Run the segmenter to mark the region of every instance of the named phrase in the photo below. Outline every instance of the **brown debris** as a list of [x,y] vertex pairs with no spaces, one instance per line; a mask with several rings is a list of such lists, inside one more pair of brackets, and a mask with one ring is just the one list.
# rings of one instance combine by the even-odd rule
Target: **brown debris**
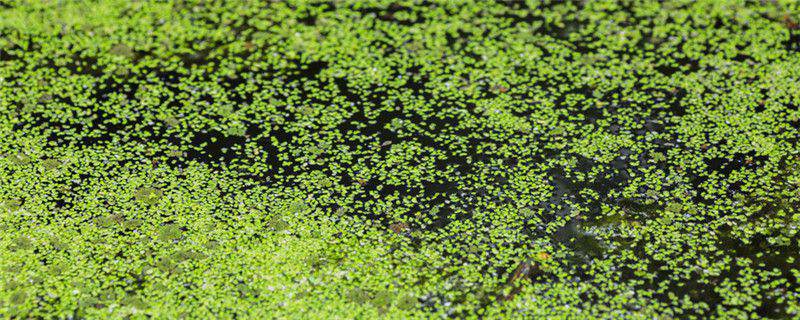
[[393,223],[389,225],[389,229],[398,234],[401,234],[406,232],[410,230],[410,226],[407,223],[403,222],[396,222],[398,223]]

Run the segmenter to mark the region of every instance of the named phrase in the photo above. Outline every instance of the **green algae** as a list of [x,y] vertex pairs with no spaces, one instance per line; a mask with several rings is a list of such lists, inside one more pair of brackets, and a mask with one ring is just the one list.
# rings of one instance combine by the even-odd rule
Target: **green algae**
[[794,318],[800,316],[800,110],[800,5],[795,1],[263,1],[102,1],[15,1],[0,5],[0,260],[0,317],[13,318],[243,317],[248,318]]

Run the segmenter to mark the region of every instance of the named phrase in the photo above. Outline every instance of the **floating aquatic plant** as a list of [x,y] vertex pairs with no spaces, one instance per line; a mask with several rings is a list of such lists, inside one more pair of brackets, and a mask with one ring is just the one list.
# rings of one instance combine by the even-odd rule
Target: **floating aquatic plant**
[[276,218],[271,219],[269,222],[269,226],[275,231],[280,232],[286,230],[290,225],[285,219],[276,217]]
[[159,189],[151,187],[142,187],[135,190],[134,196],[137,201],[150,205],[157,204],[163,195],[163,191]]
[[0,243],[0,317],[15,318],[482,318],[796,318],[800,316],[799,153],[800,8],[797,1],[327,1],[7,1],[0,4]]
[[179,227],[173,224],[167,224],[169,225],[160,226],[157,231],[159,240],[165,242],[173,242],[181,237],[182,231]]
[[13,239],[13,244],[11,248],[15,250],[27,250],[33,248],[33,242],[28,236],[20,235]]
[[127,58],[131,58],[134,56],[134,52],[132,48],[125,44],[119,43],[112,46],[109,52],[114,55],[122,56]]

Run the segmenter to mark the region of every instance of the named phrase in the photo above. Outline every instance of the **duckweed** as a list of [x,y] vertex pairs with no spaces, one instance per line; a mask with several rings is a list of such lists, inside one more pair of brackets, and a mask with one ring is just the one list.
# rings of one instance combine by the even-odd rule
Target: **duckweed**
[[167,225],[158,227],[158,239],[165,242],[171,242],[181,237],[181,231],[179,227],[174,225]]
[[415,319],[446,318],[766,318],[800,318],[800,56],[800,1],[669,0],[601,1],[297,1],[34,1],[0,1],[0,249],[0,318],[379,318]]
[[134,195],[135,199],[143,203],[151,205],[157,204],[164,192],[156,188],[148,187],[141,187],[136,190]]

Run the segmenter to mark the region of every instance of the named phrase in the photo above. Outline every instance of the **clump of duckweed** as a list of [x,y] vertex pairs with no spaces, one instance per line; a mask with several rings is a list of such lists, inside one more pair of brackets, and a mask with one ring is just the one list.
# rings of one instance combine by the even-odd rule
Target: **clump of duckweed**
[[9,298],[9,302],[14,305],[20,305],[24,303],[25,303],[28,298],[28,296],[27,292],[21,289],[17,290],[16,290],[11,294]]
[[28,236],[20,235],[13,239],[13,244],[12,242],[11,249],[14,250],[28,250],[33,248],[33,241]]
[[181,237],[182,231],[179,227],[173,224],[169,224],[158,227],[157,232],[157,237],[160,241],[167,242],[173,242]]
[[163,195],[163,191],[157,188],[149,187],[142,187],[135,190],[134,198],[138,201],[145,204],[152,205],[157,204]]
[[284,218],[279,216],[275,216],[268,221],[268,226],[273,230],[278,232],[286,230],[290,225],[288,221]]
[[395,304],[399,309],[404,310],[410,310],[416,307],[417,305],[417,300],[414,296],[406,294],[403,294],[398,296],[396,301]]
[[60,161],[56,159],[47,159],[43,161],[42,162],[42,166],[47,170],[54,170],[58,169],[61,165]]
[[6,211],[10,212],[15,211],[21,208],[23,204],[23,201],[19,198],[10,198],[12,199],[7,199],[1,202],[0,203],[0,208],[1,208]]
[[95,218],[95,223],[98,227],[105,228],[109,228],[116,225],[120,224],[122,221],[122,217],[121,217],[117,215],[108,215],[110,216],[106,216]]
[[372,296],[370,292],[361,288],[353,288],[348,290],[346,294],[346,298],[351,302],[358,304],[363,304],[368,302],[371,300]]
[[13,163],[19,166],[23,166],[29,164],[32,160],[30,156],[26,154],[22,153],[17,153],[9,156],[8,157],[9,160]]
[[138,228],[144,224],[144,221],[140,219],[128,219],[130,220],[126,220],[122,221],[122,226],[126,229],[134,229]]
[[122,299],[121,304],[124,306],[134,308],[138,310],[143,310],[147,309],[147,304],[143,298],[135,295],[129,295]]
[[766,318],[800,318],[800,86],[800,1],[617,1],[137,1],[95,0],[91,1],[6,1],[0,4],[0,292],[0,318],[376,318],[419,319],[442,318]]
[[134,52],[132,48],[127,45],[122,43],[118,43],[118,44],[113,45],[109,51],[111,54],[121,56],[128,58],[130,58],[134,56]]
[[370,300],[370,303],[375,307],[382,313],[386,311],[392,304],[396,293],[386,290],[381,290],[376,292]]
[[231,136],[245,136],[247,128],[242,124],[240,123],[236,123],[229,125],[227,129],[226,130],[226,135]]

